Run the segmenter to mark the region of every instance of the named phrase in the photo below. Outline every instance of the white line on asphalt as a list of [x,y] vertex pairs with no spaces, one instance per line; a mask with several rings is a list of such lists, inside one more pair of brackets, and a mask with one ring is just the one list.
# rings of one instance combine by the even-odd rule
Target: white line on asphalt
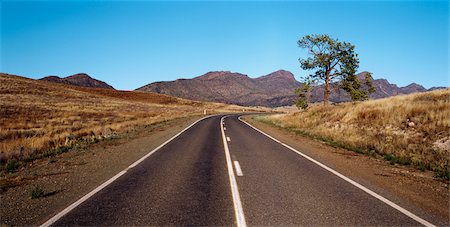
[[226,127],[224,127],[224,130],[226,130]]
[[130,169],[134,167],[143,161],[154,153],[174,139],[187,130],[197,123],[201,121],[210,117],[216,116],[217,115],[212,115],[200,119],[196,121],[169,139],[159,146],[154,149],[122,171],[117,174],[84,196],[69,206],[41,225],[42,226],[44,227],[52,225],[62,217],[82,203],[101,190],[113,182],[128,171]]
[[229,143],[231,141],[230,137],[226,137],[226,139]]
[[314,163],[344,180],[360,189],[388,205],[404,214],[409,217],[425,226],[435,226],[435,225],[419,217],[411,212],[389,200],[358,183],[354,181],[340,173],[323,164],[322,163],[295,149],[286,144],[282,143],[278,140],[269,135],[244,121],[239,117],[240,121],[246,124],[255,130],[275,141],[294,152]]
[[243,176],[243,173],[241,169],[240,165],[238,161],[234,161],[233,163],[234,163],[236,171],[237,176]]
[[223,131],[223,126],[222,122],[227,117],[222,117],[221,120],[221,129],[226,159],[229,178],[233,201],[237,226],[240,227],[245,227],[246,223],[244,214],[241,202],[238,188],[233,169],[229,150],[224,130]]

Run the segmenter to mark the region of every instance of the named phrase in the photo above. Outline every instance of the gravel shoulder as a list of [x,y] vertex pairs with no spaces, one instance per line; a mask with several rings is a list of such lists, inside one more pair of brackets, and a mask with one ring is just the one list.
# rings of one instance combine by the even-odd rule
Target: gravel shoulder
[[[41,224],[119,172],[164,142],[201,117],[201,116],[176,119],[131,131],[115,139],[107,140],[73,149],[68,152],[55,156],[32,161],[25,167],[13,173],[0,173],[0,200],[1,204],[0,215],[0,225],[37,225]],[[38,187],[43,190],[43,196],[32,199],[31,193]]]
[[440,225],[450,225],[450,197],[448,184],[435,178],[433,172],[417,170],[406,166],[390,165],[389,162],[343,149],[330,147],[322,142],[303,137],[289,131],[274,127],[268,124],[254,120],[250,115],[242,118],[259,129],[313,158],[332,168],[394,202],[433,223]]

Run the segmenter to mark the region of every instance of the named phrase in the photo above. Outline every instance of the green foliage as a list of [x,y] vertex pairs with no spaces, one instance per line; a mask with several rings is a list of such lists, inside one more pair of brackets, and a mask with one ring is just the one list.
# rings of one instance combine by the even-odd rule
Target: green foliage
[[409,165],[411,164],[411,160],[409,158],[405,157],[397,157],[392,154],[389,154],[387,153],[383,155],[383,158],[388,161],[389,161],[391,165],[398,164],[405,165]]
[[307,109],[309,105],[307,101],[303,97],[299,97],[294,103],[297,108],[300,109],[305,110]]
[[[368,92],[361,89],[361,85],[359,80],[355,74],[359,66],[359,61],[358,56],[355,52],[355,46],[348,42],[341,42],[326,35],[306,35],[298,41],[298,47],[309,50],[309,57],[305,59],[299,59],[302,69],[307,70],[315,70],[314,74],[308,76],[312,79],[324,82],[325,87],[324,92],[324,104],[328,103],[330,88],[330,83],[339,81],[344,82],[343,87],[351,96],[353,100],[360,100],[368,98]],[[370,84],[369,89],[371,86],[371,80],[365,80]]]
[[6,171],[10,173],[14,172],[19,166],[19,163],[15,160],[10,160],[6,165]]
[[447,168],[447,170],[441,170],[436,172],[436,177],[441,178],[445,180],[450,180],[450,172]]
[[65,146],[61,146],[63,147],[59,147],[55,148],[54,153],[59,154],[61,154],[66,152],[70,150],[70,148]]
[[351,75],[343,79],[340,84],[341,88],[343,89],[350,94],[352,100],[354,101],[363,100],[367,100],[369,96],[369,94],[375,92],[375,89],[372,84],[372,78],[371,73],[367,72],[365,74],[364,82],[365,88],[363,88],[360,79],[355,75]]
[[31,198],[34,199],[39,198],[44,196],[45,194],[44,190],[38,185],[36,185],[31,192]]
[[305,109],[307,109],[309,105],[308,106],[309,97],[309,93],[311,89],[311,84],[313,81],[309,78],[304,78],[303,82],[303,86],[296,89],[295,92],[297,94],[298,98],[294,103],[297,107],[299,109],[307,110]]
[[340,42],[336,39],[334,39],[327,35],[307,35],[299,40],[298,44],[300,48],[308,49],[311,56],[306,59],[299,59],[302,69],[307,70],[312,70],[316,69],[315,75],[311,75],[316,79],[325,80],[327,79],[331,79],[341,76],[346,77],[355,74],[356,70],[359,66],[359,60],[354,50],[355,46],[347,42]]

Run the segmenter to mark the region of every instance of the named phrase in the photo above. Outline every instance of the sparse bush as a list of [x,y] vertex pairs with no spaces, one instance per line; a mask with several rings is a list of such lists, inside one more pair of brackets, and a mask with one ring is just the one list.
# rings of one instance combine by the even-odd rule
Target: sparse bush
[[69,151],[69,147],[68,147],[62,146],[64,147],[58,147],[55,149],[55,153],[59,154],[64,153],[68,151]]
[[10,173],[14,172],[19,166],[19,163],[15,160],[11,160],[7,162],[6,167],[6,171]]
[[45,194],[44,190],[38,185],[37,185],[32,189],[31,194],[31,198],[34,199],[39,198],[44,196]]
[[447,170],[442,170],[437,172],[436,175],[436,176],[445,180],[450,180],[450,172],[447,168]]

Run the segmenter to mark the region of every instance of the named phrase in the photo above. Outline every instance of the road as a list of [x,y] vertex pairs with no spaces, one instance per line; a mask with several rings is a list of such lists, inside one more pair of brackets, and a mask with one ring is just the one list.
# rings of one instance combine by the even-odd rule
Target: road
[[344,225],[348,226],[387,225],[401,225],[414,226],[431,224],[409,212],[380,198],[368,192],[329,170],[295,152],[285,145],[271,139],[239,120],[237,115],[225,116],[222,125],[221,120],[224,116],[212,116],[196,123],[164,145],[99,188],[97,193],[93,192],[57,215],[44,224],[57,226],[76,225],[98,226],[103,225],[206,225],[210,226],[227,225]]

